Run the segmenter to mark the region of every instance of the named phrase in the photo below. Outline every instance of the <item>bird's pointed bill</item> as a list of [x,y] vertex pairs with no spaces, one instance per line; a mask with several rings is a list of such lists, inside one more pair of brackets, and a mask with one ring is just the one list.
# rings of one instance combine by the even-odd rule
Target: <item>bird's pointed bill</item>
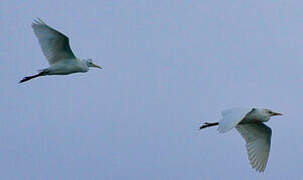
[[273,116],[279,116],[284,115],[282,113],[274,112],[273,111]]
[[101,69],[103,68],[95,64],[92,64],[94,68],[95,67]]

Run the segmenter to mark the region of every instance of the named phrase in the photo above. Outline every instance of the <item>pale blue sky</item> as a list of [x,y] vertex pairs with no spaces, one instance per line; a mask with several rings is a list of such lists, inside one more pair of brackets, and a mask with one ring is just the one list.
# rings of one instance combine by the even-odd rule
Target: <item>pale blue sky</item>
[[[206,0],[201,1],[84,1],[51,0],[45,1],[23,1],[12,0],[1,2],[0,70],[0,78],[2,86],[0,90],[0,158],[1,179],[148,179],[152,180],[213,179],[302,179],[303,155],[302,157],[303,121],[301,115],[303,104],[303,3],[299,1],[243,1],[239,0],[217,1]],[[244,141],[235,130],[223,135],[216,132],[215,127],[199,131],[199,126],[206,121],[216,121],[220,119],[220,111],[235,106],[250,106],[270,108],[285,115],[274,118],[266,124],[273,130],[271,151],[267,167],[264,173],[258,173],[251,168],[247,156]],[[22,84],[17,84],[24,76],[35,74],[37,70],[48,66],[30,25],[36,16],[42,18],[46,23],[70,37],[71,46],[76,56],[83,58],[91,58],[105,69],[93,69],[87,73],[64,76],[41,77]]]

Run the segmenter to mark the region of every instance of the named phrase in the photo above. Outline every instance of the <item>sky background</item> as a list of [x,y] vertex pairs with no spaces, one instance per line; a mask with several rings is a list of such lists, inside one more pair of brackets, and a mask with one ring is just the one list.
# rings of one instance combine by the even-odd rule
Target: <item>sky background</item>
[[[139,179],[155,180],[212,179],[243,179],[247,180],[260,179],[301,179],[303,163],[303,130],[303,120],[301,115],[303,106],[303,14],[301,1],[246,1],[238,0],[216,1],[209,0],[199,1],[146,1],[69,1],[65,0],[25,1],[10,0],[0,2],[1,35],[0,40],[0,81],[2,85],[0,89],[0,159],[1,179],[17,180],[22,179]],[[246,152],[245,143],[236,130],[223,134],[216,133],[216,127],[199,131],[199,126],[206,121],[212,122],[220,119],[220,112],[226,108],[239,107],[263,107],[282,112],[284,116],[272,118],[267,124],[273,129],[271,150],[267,167],[264,173],[259,173],[251,168]],[[49,25],[70,37],[71,48],[78,58],[92,58],[96,64],[101,65],[104,69],[93,69],[87,73],[64,76],[51,76],[38,78],[22,84],[17,83],[25,76],[32,75],[38,70],[48,66],[31,27],[32,22],[37,17],[41,18]]]

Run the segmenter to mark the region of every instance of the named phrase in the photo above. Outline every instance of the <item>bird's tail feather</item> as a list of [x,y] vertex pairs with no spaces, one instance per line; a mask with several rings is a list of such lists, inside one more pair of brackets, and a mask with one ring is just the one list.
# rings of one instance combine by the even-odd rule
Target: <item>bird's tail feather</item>
[[38,73],[45,72],[49,69],[46,68],[45,69],[41,69],[37,70]]

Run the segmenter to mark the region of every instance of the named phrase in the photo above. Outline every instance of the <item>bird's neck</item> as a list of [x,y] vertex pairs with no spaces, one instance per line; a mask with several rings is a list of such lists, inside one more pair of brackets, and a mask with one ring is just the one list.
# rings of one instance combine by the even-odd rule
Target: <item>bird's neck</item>
[[82,70],[83,68],[83,72],[87,72],[89,69],[88,64],[87,66],[87,61],[84,59],[78,59],[81,63],[80,62],[81,66]]
[[266,115],[268,114],[265,114],[262,110],[256,109],[254,111],[250,113],[248,117],[245,117],[248,119],[255,120],[259,121],[264,122],[268,121],[270,118],[271,117]]

